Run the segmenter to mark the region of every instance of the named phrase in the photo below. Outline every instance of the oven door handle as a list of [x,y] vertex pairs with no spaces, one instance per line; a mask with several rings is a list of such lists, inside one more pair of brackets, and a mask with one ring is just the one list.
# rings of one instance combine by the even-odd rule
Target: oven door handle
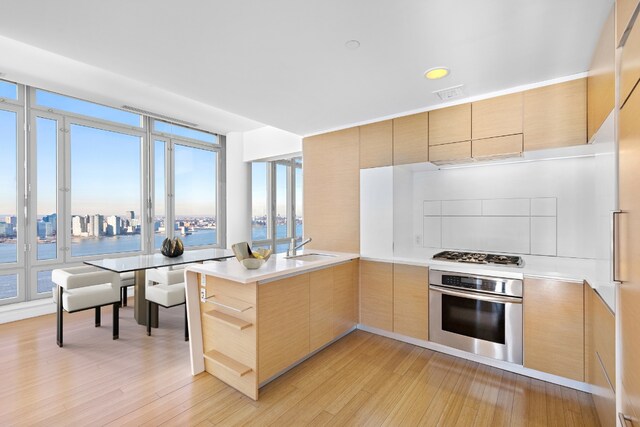
[[434,285],[430,285],[429,288],[440,293],[470,299],[486,301],[490,302],[503,303],[509,303],[522,304],[522,298],[517,297],[503,296],[495,296],[461,291],[457,291],[447,288]]

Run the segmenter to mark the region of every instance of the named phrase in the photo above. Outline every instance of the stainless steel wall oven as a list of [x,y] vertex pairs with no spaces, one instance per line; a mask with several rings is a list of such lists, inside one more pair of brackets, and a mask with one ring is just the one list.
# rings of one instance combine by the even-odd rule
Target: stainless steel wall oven
[[522,364],[523,358],[522,330],[523,326],[522,293],[522,280],[443,271],[431,269],[429,273],[429,339],[434,342],[480,355],[515,363]]

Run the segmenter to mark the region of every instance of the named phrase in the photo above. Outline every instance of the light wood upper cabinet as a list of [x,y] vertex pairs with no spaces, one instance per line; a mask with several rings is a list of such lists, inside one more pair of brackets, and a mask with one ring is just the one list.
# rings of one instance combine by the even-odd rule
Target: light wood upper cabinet
[[551,280],[526,278],[524,285],[524,366],[530,368],[579,381],[584,381],[584,304],[583,283],[564,282]]
[[524,150],[526,151],[584,144],[588,141],[586,129],[587,119],[586,78],[562,83],[529,90],[524,92]]
[[640,23],[636,23],[633,28],[622,50],[622,56],[620,66],[620,105],[624,104],[640,78]]
[[472,155],[471,141],[460,142],[440,145],[436,146],[431,146],[429,149],[429,154],[430,162],[437,164],[442,164],[450,162],[458,162],[470,160]]
[[615,100],[615,41],[614,18],[614,8],[612,10],[604,25],[592,60],[587,79],[587,84],[588,130],[587,139],[590,140],[614,108]]
[[428,268],[424,267],[399,264],[394,264],[393,269],[393,331],[397,333],[419,339],[428,340]]
[[616,12],[616,46],[619,46],[620,42],[621,42],[625,32],[629,25],[631,18],[633,15],[640,2],[639,0],[616,0],[615,4]]
[[393,164],[393,123],[391,119],[386,121],[378,122],[362,126],[360,126],[360,168],[367,168],[389,166]]
[[622,390],[616,390],[622,395],[620,399],[623,405],[623,412],[628,415],[640,416],[640,338],[640,282],[640,211],[640,198],[637,193],[640,186],[640,130],[640,89],[635,88],[620,111],[619,120],[619,207],[624,213],[619,216],[618,231],[618,277],[622,282],[619,286],[619,305],[616,309],[616,315],[620,316],[619,324],[620,328],[619,334],[621,354],[620,358],[621,364],[617,368],[620,372]]
[[310,273],[309,287],[310,303],[310,351],[314,351],[330,341],[334,338],[333,329],[333,314],[334,270],[331,268],[324,268]]
[[488,99],[472,103],[472,140],[509,135],[518,134],[523,132],[523,92]]
[[304,166],[303,170],[305,235],[314,238],[306,247],[345,252],[359,252],[360,237],[359,230],[360,213],[359,204],[360,199],[359,128],[353,128],[305,138],[303,142],[303,150]]
[[472,141],[472,157],[475,159],[484,159],[516,156],[522,153],[523,149],[523,134],[512,135],[476,140]]
[[333,338],[337,337],[343,334],[352,328],[358,323],[359,313],[358,307],[359,281],[359,260],[349,262],[339,265],[333,268],[334,273],[333,308]]
[[429,112],[416,114],[393,119],[393,164],[396,165],[425,162],[428,162]]
[[258,340],[259,359],[258,357],[259,374],[258,383],[263,382],[308,354],[310,347],[309,335],[310,327],[310,311],[309,274],[299,275],[258,286],[258,323],[259,327]]
[[360,322],[365,325],[389,331],[393,331],[393,264],[380,262],[366,261],[360,261]]
[[430,146],[471,140],[471,103],[429,111],[429,137],[428,142]]

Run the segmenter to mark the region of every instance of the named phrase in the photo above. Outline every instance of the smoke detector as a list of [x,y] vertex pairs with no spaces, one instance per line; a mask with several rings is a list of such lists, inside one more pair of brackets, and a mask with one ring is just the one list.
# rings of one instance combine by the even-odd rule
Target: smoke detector
[[446,101],[463,96],[464,94],[464,85],[459,85],[432,92],[435,94],[443,101]]

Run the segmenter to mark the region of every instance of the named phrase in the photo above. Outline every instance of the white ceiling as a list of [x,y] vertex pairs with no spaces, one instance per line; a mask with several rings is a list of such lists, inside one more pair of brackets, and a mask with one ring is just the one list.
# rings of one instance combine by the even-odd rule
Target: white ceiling
[[[3,0],[0,18],[0,35],[116,73],[241,116],[302,135],[306,135],[398,113],[431,107],[441,103],[432,91],[464,83],[467,97],[586,71],[602,24],[613,4],[612,0],[326,0],[322,1],[280,0],[199,1],[195,0],[118,0],[102,1],[70,0],[45,1],[29,0]],[[451,76],[439,81],[427,81],[422,74],[427,68],[443,65],[452,68]],[[343,44],[350,39],[360,40],[361,48],[349,51]],[[10,58],[0,54],[0,71]]]

